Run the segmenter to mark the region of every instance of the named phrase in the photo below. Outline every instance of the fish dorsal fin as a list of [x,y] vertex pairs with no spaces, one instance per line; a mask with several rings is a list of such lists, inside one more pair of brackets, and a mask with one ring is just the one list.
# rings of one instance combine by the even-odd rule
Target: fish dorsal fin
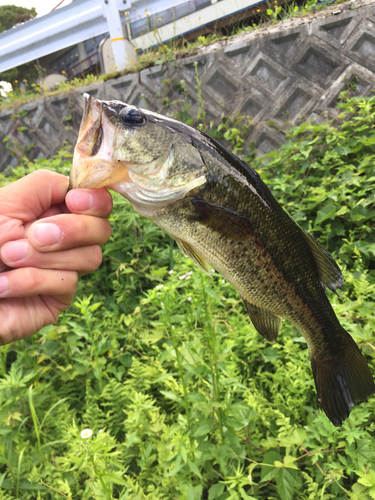
[[255,305],[248,302],[242,297],[248,314],[254,326],[259,333],[267,340],[271,342],[275,342],[277,338],[281,325],[282,319],[276,316],[272,313],[266,310],[262,309]]
[[343,290],[343,276],[337,264],[331,255],[319,242],[313,235],[301,228],[301,233],[308,244],[312,252],[318,267],[319,275],[322,285],[328,288],[337,295],[336,288]]
[[202,255],[193,248],[190,244],[185,241],[176,238],[176,241],[180,249],[184,255],[192,260],[195,265],[208,275],[211,276],[209,264]]
[[230,239],[236,241],[245,239],[253,233],[247,220],[235,211],[213,204],[197,198],[193,198],[191,202],[198,213],[198,222],[215,231],[226,236]]

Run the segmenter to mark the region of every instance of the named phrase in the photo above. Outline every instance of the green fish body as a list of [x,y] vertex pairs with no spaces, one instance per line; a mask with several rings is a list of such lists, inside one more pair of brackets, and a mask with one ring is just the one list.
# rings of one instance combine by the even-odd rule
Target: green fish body
[[313,236],[301,229],[281,207],[255,170],[224,148],[212,138],[180,122],[115,101],[99,101],[87,96],[85,111],[75,152],[71,177],[71,187],[108,187],[125,195],[138,212],[151,220],[176,240],[183,253],[209,275],[211,266],[219,272],[240,292],[251,320],[258,332],[271,342],[276,340],[283,318],[288,319],[302,334],[308,345],[316,388],[323,410],[334,425],[339,426],[348,416],[354,405],[368,399],[375,391],[373,377],[358,347],[351,337],[341,326],[325,293],[325,287],[334,291],[342,287],[343,277],[335,261]]

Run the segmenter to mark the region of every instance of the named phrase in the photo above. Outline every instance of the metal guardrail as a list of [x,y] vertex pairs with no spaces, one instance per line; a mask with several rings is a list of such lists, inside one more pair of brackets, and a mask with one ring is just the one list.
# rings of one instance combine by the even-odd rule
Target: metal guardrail
[[[116,64],[118,69],[124,69],[132,57],[130,48],[121,47],[123,36],[121,25],[127,24],[135,45],[142,50],[213,22],[218,19],[243,11],[266,0],[148,0],[146,9],[144,0],[76,0],[67,6],[53,11],[44,16],[34,19],[0,34],[0,72],[4,71],[69,47],[109,31],[114,49]],[[152,37],[154,30],[158,30],[158,38]]]
[[[109,31],[104,6],[104,0],[76,0],[67,6],[53,11],[47,15],[34,19],[0,34],[0,72],[10,69],[52,53],[71,46],[88,39]],[[122,0],[118,0],[117,4],[122,10],[126,7]],[[127,0],[126,6],[131,6],[130,0]]]

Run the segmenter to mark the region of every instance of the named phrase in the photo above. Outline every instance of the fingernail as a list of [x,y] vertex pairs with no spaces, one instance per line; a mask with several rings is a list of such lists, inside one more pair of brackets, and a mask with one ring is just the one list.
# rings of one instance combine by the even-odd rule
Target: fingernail
[[3,258],[7,261],[15,262],[23,259],[26,257],[28,250],[28,243],[24,241],[11,241],[13,242],[8,242],[3,245],[1,249],[1,254]]
[[73,210],[78,212],[90,210],[94,205],[95,201],[94,196],[87,192],[80,190],[73,190],[68,193],[69,199],[69,204]]
[[32,231],[32,234],[35,240],[42,246],[46,246],[53,245],[57,243],[61,240],[62,236],[62,232],[59,226],[55,224],[51,223],[40,223],[35,226]]
[[8,289],[8,278],[5,276],[0,276],[0,294],[1,294],[5,293]]

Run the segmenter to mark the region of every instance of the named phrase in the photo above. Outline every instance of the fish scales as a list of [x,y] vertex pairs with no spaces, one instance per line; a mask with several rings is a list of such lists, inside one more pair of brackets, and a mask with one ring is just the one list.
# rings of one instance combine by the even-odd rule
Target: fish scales
[[154,222],[175,239],[183,252],[199,267],[209,274],[211,266],[223,275],[240,293],[250,318],[258,332],[271,341],[275,341],[283,318],[289,319],[307,341],[318,397],[323,409],[334,425],[340,425],[349,414],[354,405],[368,399],[375,391],[373,377],[359,349],[348,333],[342,328],[326,295],[325,286],[334,291],[342,286],[342,275],[332,256],[311,235],[300,228],[278,203],[257,172],[210,137],[175,120],[116,101],[100,101],[86,95],[85,110],[75,151],[71,176],[71,187],[108,187],[127,197],[138,212]]
[[[244,216],[252,216],[254,231],[246,246],[240,241],[236,242],[228,238],[224,238],[219,232],[212,234],[200,222],[191,206],[190,199],[183,202],[179,211],[170,212],[167,208],[156,211],[152,219],[163,229],[182,239],[187,239],[201,254],[210,256],[212,265],[249,301],[282,317],[289,319],[307,334],[313,329],[313,335],[317,335],[317,322],[322,299],[330,307],[322,288],[317,286],[319,279],[317,267],[303,239],[296,245],[293,238],[295,231],[294,223],[280,207],[276,207],[280,213],[280,218],[269,217],[270,209],[261,202],[260,194],[270,205],[274,204],[266,186],[259,183],[257,195],[230,177],[231,166],[226,164],[226,170],[216,158],[204,157],[207,168],[207,177],[206,188],[201,193],[202,198],[209,203],[225,206]],[[296,265],[305,274],[305,279],[292,284],[288,278],[288,273],[294,276]],[[253,220],[263,217],[266,221],[265,229],[261,232],[259,223]],[[283,259],[279,258],[274,246],[283,246]],[[185,224],[181,226],[181,209],[186,211]],[[312,306],[311,296],[315,296],[317,313]],[[306,320],[312,317],[316,319],[310,328]],[[226,189],[213,189],[209,184],[222,186]],[[304,294],[310,298],[308,307]],[[306,281],[314,286],[306,287]],[[311,309],[310,313],[306,316],[307,309]],[[299,314],[302,306],[304,314]],[[307,289],[311,288],[310,296]],[[332,318],[337,321],[334,313]]]

